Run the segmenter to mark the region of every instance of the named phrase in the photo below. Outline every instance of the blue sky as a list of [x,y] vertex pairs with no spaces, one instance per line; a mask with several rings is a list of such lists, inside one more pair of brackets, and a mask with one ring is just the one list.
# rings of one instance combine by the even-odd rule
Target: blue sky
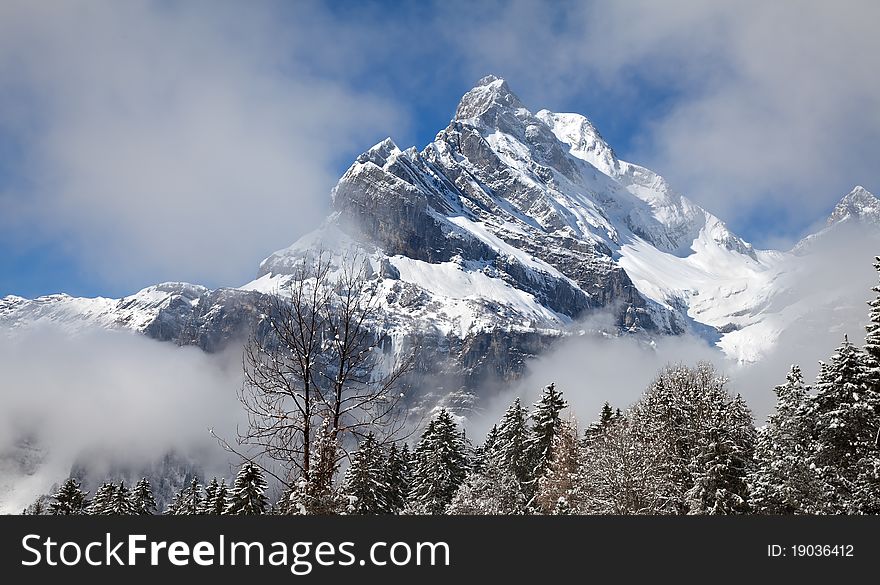
[[657,169],[679,190],[727,221],[736,232],[762,247],[787,246],[822,220],[837,200],[857,183],[877,193],[880,180],[875,158],[880,149],[880,84],[875,71],[880,42],[872,27],[880,15],[874,2],[696,2],[538,2],[491,0],[483,2],[264,2],[246,7],[243,3],[93,0],[52,6],[13,0],[0,6],[0,293],[33,296],[62,291],[78,295],[121,296],[158,281],[183,280],[217,286],[242,284],[252,277],[260,260],[313,227],[325,213],[330,187],[355,155],[389,135],[402,146],[427,144],[448,122],[461,95],[487,72],[502,76],[530,108],[587,114],[621,157]]

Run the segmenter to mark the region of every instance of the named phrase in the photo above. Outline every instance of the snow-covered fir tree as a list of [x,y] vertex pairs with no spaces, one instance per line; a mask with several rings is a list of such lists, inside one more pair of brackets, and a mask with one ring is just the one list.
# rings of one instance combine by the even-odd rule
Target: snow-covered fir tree
[[586,444],[593,440],[596,436],[600,435],[609,429],[612,424],[617,420],[623,416],[619,409],[615,412],[612,408],[609,402],[606,401],[601,408],[599,416],[599,420],[592,423],[585,429],[583,440]]
[[150,515],[156,512],[157,507],[151,486],[147,478],[142,478],[135,486],[130,495],[130,500],[132,512],[137,515]]
[[189,485],[182,489],[176,503],[174,515],[196,515],[201,512],[204,499],[202,492],[202,487],[197,478],[193,476]]
[[809,467],[810,444],[812,432],[812,420],[807,414],[809,389],[804,383],[802,372],[798,365],[793,365],[784,384],[776,386],[774,390],[777,397],[775,413],[770,416],[767,425],[759,432],[755,452],[755,466],[750,478],[751,489],[750,502],[754,512],[766,514],[797,514],[810,512],[817,497],[816,473]]
[[498,466],[509,471],[520,483],[524,483],[528,480],[529,470],[525,447],[528,434],[526,423],[528,414],[517,397],[514,401],[506,410],[498,427],[497,436],[487,451],[487,456],[495,461]]
[[198,514],[203,515],[212,514],[210,503],[212,500],[216,500],[217,491],[219,488],[219,483],[217,477],[212,477],[212,479],[205,485],[204,496],[199,507]]
[[272,507],[275,514],[282,515],[304,515],[308,514],[307,504],[309,500],[307,480],[301,475],[283,488],[280,499]]
[[880,513],[880,478],[876,477],[880,464],[880,447],[877,442],[880,435],[880,394],[875,383],[870,359],[866,353],[845,339],[827,364],[822,364],[815,386],[816,390],[808,414],[813,423],[812,454],[810,461],[818,472],[822,486],[816,511],[820,513]]
[[115,499],[115,495],[117,487],[114,483],[106,482],[97,489],[93,498],[87,509],[88,514],[93,515],[110,515],[114,513]]
[[720,421],[708,430],[706,438],[708,442],[701,446],[692,463],[693,485],[685,495],[689,514],[702,514],[719,515],[744,514],[748,512],[748,491],[746,479],[748,472],[748,461],[742,449],[737,443],[730,428]]
[[575,504],[573,500],[575,493],[575,478],[578,472],[578,434],[576,420],[572,417],[566,420],[562,420],[559,431],[554,435],[550,450],[550,461],[544,474],[537,480],[538,484],[533,504],[535,509],[544,513],[555,513],[564,509],[568,514]]
[[525,490],[530,497],[534,495],[537,487],[537,480],[543,476],[550,462],[551,456],[551,446],[555,437],[560,431],[562,427],[561,411],[568,406],[561,393],[552,383],[544,388],[540,398],[535,404],[531,415],[532,425],[524,445],[526,457],[528,464],[528,478],[525,484]]
[[337,434],[330,426],[329,420],[325,419],[316,437],[314,448],[314,462],[310,480],[311,514],[325,515],[337,513],[340,505],[339,495],[335,483],[339,468],[340,448],[336,438]]
[[87,513],[91,515],[132,515],[135,513],[131,501],[131,493],[122,481],[118,485],[111,482],[106,482],[96,491],[95,496],[87,508]]
[[499,432],[498,425],[494,424],[491,428],[487,435],[486,439],[481,446],[481,450],[485,459],[491,458],[496,452],[496,450],[499,440]]
[[360,443],[357,450],[352,457],[351,463],[345,474],[342,490],[346,513],[358,515],[378,514],[387,512],[389,507],[386,499],[387,489],[383,451],[373,433],[369,433]]
[[216,477],[211,480],[206,488],[205,495],[200,514],[207,515],[219,515],[224,514],[227,503],[228,495],[228,490],[225,478],[218,481]]
[[469,468],[474,471],[477,471],[483,467],[487,462],[486,444],[484,443],[473,446],[469,451],[468,457],[469,463]]
[[747,460],[752,460],[757,440],[757,431],[754,424],[754,418],[752,412],[747,403],[741,394],[736,394],[733,400],[729,403],[729,407],[726,411],[726,419],[725,423],[732,429],[734,437],[737,443],[744,452]]
[[163,515],[178,515],[178,510],[181,506],[183,499],[184,491],[185,487],[179,491],[175,493],[163,512]]
[[468,470],[468,447],[451,414],[444,408],[430,422],[414,451],[412,484],[409,496],[408,510],[417,514],[443,514],[457,490],[464,480]]
[[264,478],[262,469],[252,462],[246,461],[241,467],[234,481],[226,508],[224,513],[231,515],[258,515],[265,514],[268,506],[265,492],[268,485]]
[[110,514],[117,515],[135,515],[135,510],[132,504],[130,490],[125,486],[124,482],[120,482],[116,487],[113,493],[111,500]]
[[68,478],[53,496],[53,500],[49,505],[50,513],[54,515],[77,515],[84,514],[88,503],[86,498],[88,493],[83,491],[79,482],[72,478]]
[[510,470],[500,465],[498,461],[487,460],[481,468],[472,470],[467,475],[464,482],[456,492],[448,508],[446,513],[454,515],[515,515],[525,513],[526,505],[526,500],[521,488],[521,484]]
[[384,481],[384,498],[387,513],[398,514],[405,508],[410,484],[410,463],[411,457],[408,446],[405,442],[402,447],[398,448],[396,443],[392,443],[388,451],[388,455],[385,461],[383,469]]
[[689,468],[692,484],[684,496],[688,514],[707,514],[718,515],[743,514],[749,511],[748,501],[749,493],[747,478],[750,473],[755,440],[755,432],[751,413],[740,395],[732,399],[720,384],[710,388],[696,413],[700,416],[696,448],[692,455]]
[[286,495],[280,503],[278,513],[304,515],[329,515],[338,513],[342,504],[335,480],[339,467],[339,446],[328,419],[324,419],[318,430],[312,449],[312,463],[308,476],[300,476],[286,491]]
[[[869,323],[866,327],[867,333],[865,351],[873,358],[874,364],[880,367],[880,283],[871,289],[877,293],[877,297],[870,301]],[[874,266],[880,277],[880,255],[875,260]]]
[[609,402],[606,401],[603,406],[600,412],[599,426],[604,428],[611,424],[615,417],[615,414]]

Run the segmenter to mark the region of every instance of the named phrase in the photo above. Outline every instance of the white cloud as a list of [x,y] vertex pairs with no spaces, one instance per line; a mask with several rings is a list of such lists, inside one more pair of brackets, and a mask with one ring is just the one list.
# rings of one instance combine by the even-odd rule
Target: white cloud
[[328,80],[308,67],[313,60],[352,49],[342,39],[322,38],[309,28],[315,10],[306,4],[282,18],[268,5],[90,1],[62,3],[4,2],[0,8],[0,113],[0,127],[23,157],[17,179],[0,197],[4,229],[18,231],[22,238],[60,238],[75,257],[112,285],[134,286],[162,280],[185,280],[230,286],[248,280],[265,254],[288,244],[323,218],[341,154],[382,137],[389,127],[402,127],[388,100],[350,89],[343,81]]
[[88,465],[98,469],[112,461],[123,461],[132,468],[147,467],[171,451],[198,461],[203,469],[229,473],[225,463],[231,460],[210,435],[210,427],[229,440],[236,438],[236,424],[244,421],[236,392],[241,383],[240,355],[232,353],[209,355],[194,347],[181,347],[154,341],[133,333],[92,330],[73,336],[58,326],[22,329],[11,335],[0,335],[0,511],[17,513],[37,497],[68,476],[74,463],[86,456]]
[[504,411],[515,397],[520,397],[523,406],[530,408],[538,399],[543,388],[551,382],[560,390],[581,423],[586,424],[596,419],[603,404],[607,401],[614,407],[624,410],[636,402],[660,370],[668,364],[679,363],[691,365],[699,361],[708,361],[715,364],[721,372],[729,365],[720,352],[701,339],[689,336],[663,337],[650,344],[645,340],[628,337],[610,337],[594,334],[567,338],[545,354],[532,360],[528,365],[526,375],[484,406],[484,414],[468,422],[474,441],[481,442],[491,426],[499,421]]
[[[840,227],[815,244],[810,254],[792,261],[792,271],[784,277],[784,284],[790,292],[777,301],[792,306],[800,303],[805,310],[781,334],[770,353],[759,362],[749,366],[733,368],[730,373],[736,387],[749,401],[761,421],[775,407],[775,396],[772,392],[773,387],[784,382],[786,374],[793,363],[801,366],[806,381],[811,383],[818,373],[820,360],[827,361],[846,336],[856,345],[863,345],[869,310],[867,301],[877,297],[871,289],[877,284],[878,273],[873,269],[873,260],[880,246],[880,233],[874,228],[851,225]],[[770,306],[768,311],[777,311],[780,306]]]

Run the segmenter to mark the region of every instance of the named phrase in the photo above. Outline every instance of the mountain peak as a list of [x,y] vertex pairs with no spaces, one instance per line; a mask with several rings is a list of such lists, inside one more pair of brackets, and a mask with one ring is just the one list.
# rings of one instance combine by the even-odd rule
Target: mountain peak
[[395,154],[400,153],[400,150],[396,143],[389,137],[387,137],[356,158],[356,162],[362,164],[370,161],[380,167],[384,166],[390,157]]
[[517,109],[525,107],[518,97],[512,92],[504,79],[491,75],[487,75],[479,80],[476,85],[464,95],[458,105],[455,115],[453,120],[463,120],[477,118],[496,107],[507,109]]
[[838,202],[827,221],[828,226],[834,225],[847,220],[851,218],[857,221],[875,223],[880,224],[880,200],[868,190],[858,184],[846,195]]
[[506,84],[505,80],[496,76],[492,74],[488,74],[482,78],[478,81],[476,87],[486,86],[491,85],[495,83],[507,85]]

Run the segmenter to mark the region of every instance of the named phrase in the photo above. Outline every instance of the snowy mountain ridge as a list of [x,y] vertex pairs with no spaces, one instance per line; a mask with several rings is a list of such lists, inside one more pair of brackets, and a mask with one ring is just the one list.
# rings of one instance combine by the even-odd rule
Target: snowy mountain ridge
[[858,185],[837,204],[827,221],[826,226],[830,227],[841,222],[850,220],[876,224],[880,225],[880,200],[862,186]]
[[[400,149],[389,137],[361,154],[332,190],[332,213],[319,229],[262,261],[255,280],[238,287],[212,291],[196,285],[165,282],[121,299],[79,299],[59,294],[32,300],[9,296],[0,300],[0,326],[9,331],[47,320],[72,330],[90,326],[132,329],[158,339],[198,345],[212,352],[260,319],[260,296],[283,290],[301,258],[319,248],[335,251],[337,263],[346,249],[359,248],[368,255],[373,275],[370,286],[378,287],[382,319],[373,326],[396,347],[418,344],[450,357],[448,372],[465,371],[462,387],[472,387],[485,375],[517,376],[528,358],[540,353],[584,318],[599,312],[610,314],[619,332],[658,334],[698,333],[737,361],[757,361],[797,314],[783,303],[788,259],[798,252],[758,251],[727,228],[724,222],[674,190],[663,177],[646,168],[619,159],[589,120],[582,115],[544,110],[532,113],[501,79],[488,75],[463,96],[450,123],[423,149]],[[824,231],[855,218],[880,225],[880,201],[859,186],[838,203]]]

